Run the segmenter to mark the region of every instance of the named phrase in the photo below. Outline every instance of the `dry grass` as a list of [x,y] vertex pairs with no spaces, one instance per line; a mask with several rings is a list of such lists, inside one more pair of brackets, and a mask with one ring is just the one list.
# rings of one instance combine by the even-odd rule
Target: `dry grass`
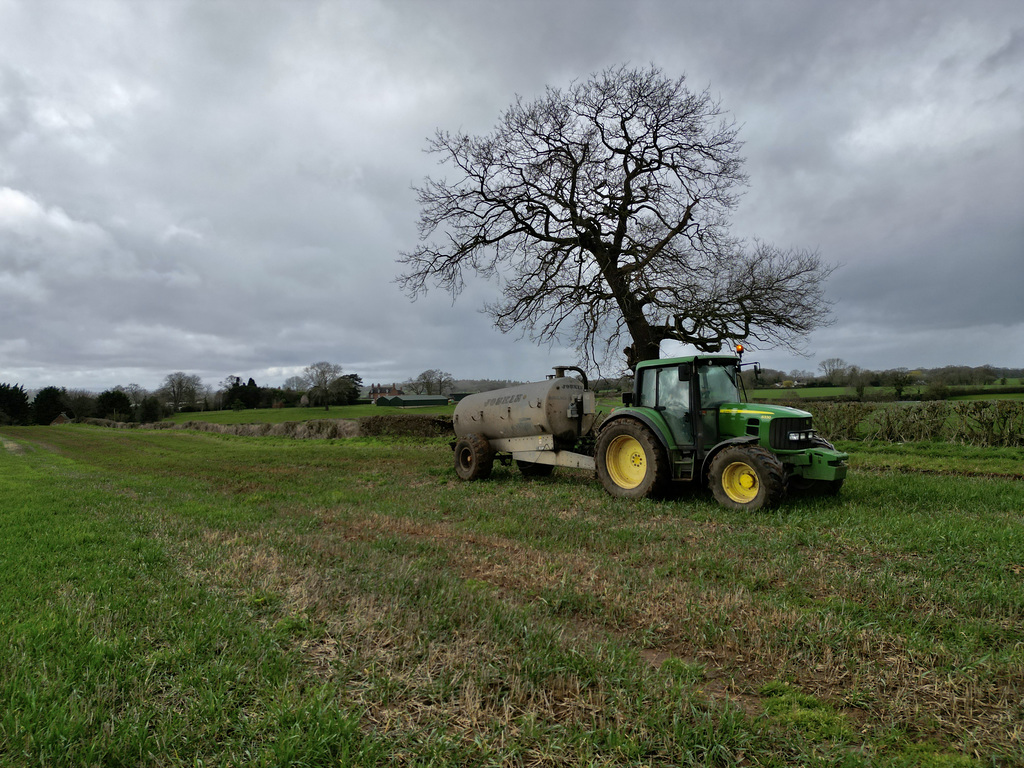
[[[785,680],[846,712],[853,722],[898,722],[958,742],[1019,744],[1023,733],[1019,710],[1024,668],[1001,680],[977,680],[973,671],[956,669],[957,659],[938,644],[927,651],[910,647],[904,638],[878,626],[851,633],[843,617],[773,603],[744,585],[658,577],[667,557],[657,543],[644,546],[632,560],[647,563],[639,567],[586,551],[558,552],[536,548],[514,538],[483,534],[447,523],[375,514],[335,519],[330,510],[318,510],[318,530],[301,543],[326,563],[352,557],[352,542],[377,542],[384,536],[426,542],[444,552],[449,565],[466,582],[485,586],[500,601],[529,605],[569,598],[572,620],[561,625],[564,642],[592,645],[603,637],[641,645],[643,657],[656,667],[674,658],[703,669],[699,689],[756,716],[765,710],[759,691],[772,680]],[[275,550],[271,533],[243,537],[210,532],[208,539],[218,550],[215,569],[202,577],[243,590],[249,600],[268,593],[281,598],[275,617],[297,616],[323,627],[322,635],[296,642],[314,675],[328,680],[345,670],[353,702],[365,708],[367,721],[382,732],[408,731],[433,722],[469,740],[483,722],[499,723],[511,733],[526,714],[556,721],[591,721],[607,708],[607,690],[585,685],[571,673],[549,680],[542,689],[522,684],[515,660],[487,635],[461,632],[422,647],[414,628],[394,621],[402,612],[393,601],[363,595],[312,566],[301,564]],[[870,583],[884,564],[851,565],[857,554],[837,547],[811,551],[796,571],[780,561],[746,559],[742,567],[757,572],[766,591],[794,582],[810,585],[815,601],[847,600],[849,585]],[[640,527],[681,526],[680,540],[693,546],[670,557],[677,572],[696,571],[701,553],[717,550],[722,556],[743,557],[723,550],[730,532],[718,523],[648,519]],[[905,612],[934,615],[945,609],[908,584]],[[457,679],[458,694],[439,702],[423,695],[439,679]],[[397,694],[381,701],[372,678],[385,673]],[[481,681],[466,669],[505,668],[501,681]],[[365,673],[350,670],[355,659]]]
[[0,438],[0,443],[7,452],[14,454],[22,454],[24,449],[17,443],[6,439]]

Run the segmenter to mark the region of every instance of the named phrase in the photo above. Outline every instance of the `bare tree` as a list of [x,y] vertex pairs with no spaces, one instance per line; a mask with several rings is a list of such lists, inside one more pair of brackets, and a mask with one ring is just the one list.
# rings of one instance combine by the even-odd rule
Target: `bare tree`
[[531,104],[517,98],[490,135],[476,136],[438,131],[427,146],[455,171],[455,180],[427,178],[418,191],[420,245],[399,257],[405,271],[396,280],[413,300],[433,285],[458,296],[467,272],[501,280],[501,299],[485,307],[500,330],[521,329],[539,342],[570,338],[586,362],[605,360],[625,339],[628,364],[659,357],[661,340],[677,340],[707,351],[719,350],[724,342],[743,340],[794,347],[802,336],[828,320],[822,284],[832,270],[814,252],[783,250],[759,241],[750,246],[731,235],[727,219],[745,182],[736,127],[707,92],[689,92],[684,78],[668,79],[659,69],[610,69],[563,90],[552,88]]
[[325,361],[321,361],[312,364],[304,369],[303,375],[309,386],[308,394],[311,403],[319,403],[324,405],[325,410],[329,410],[330,401],[333,393],[332,386],[336,380],[342,376],[342,366]]
[[182,370],[166,375],[162,388],[168,403],[172,406],[173,410],[178,411],[187,406],[191,407],[196,404],[197,396],[202,386],[201,378],[197,375],[186,374]]
[[123,387],[114,387],[123,391],[128,397],[131,403],[133,410],[137,410],[141,405],[143,400],[148,396],[148,392],[140,385],[136,383],[131,383]]
[[450,393],[454,386],[454,378],[450,373],[436,369],[430,369],[423,372],[405,385],[413,394],[441,395]]
[[82,389],[68,389],[65,394],[65,401],[68,407],[74,415],[75,419],[83,419],[94,415],[97,396],[93,392]]
[[828,381],[830,385],[837,385],[841,384],[849,371],[849,367],[845,361],[840,358],[829,358],[819,363],[819,367]]

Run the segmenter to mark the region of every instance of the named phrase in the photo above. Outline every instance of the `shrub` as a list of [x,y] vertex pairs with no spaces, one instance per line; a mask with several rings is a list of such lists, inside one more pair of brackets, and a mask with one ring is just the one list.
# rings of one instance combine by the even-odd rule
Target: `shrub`
[[887,405],[883,406],[869,403],[801,402],[794,404],[813,413],[816,428],[824,437],[834,440],[849,440],[864,439],[888,442],[939,441],[983,446],[1024,446],[1024,401],[993,400],[989,401],[935,401]]

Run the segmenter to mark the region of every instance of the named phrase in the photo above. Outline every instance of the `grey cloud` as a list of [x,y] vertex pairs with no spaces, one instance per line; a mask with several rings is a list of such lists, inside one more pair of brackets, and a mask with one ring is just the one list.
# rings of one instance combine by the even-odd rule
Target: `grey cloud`
[[[828,4],[801,0],[717,4],[661,0],[492,3],[205,2],[143,3],[111,1],[0,6],[0,187],[11,191],[0,209],[0,380],[99,388],[134,381],[153,387],[171,370],[193,370],[213,384],[232,372],[266,381],[320,359],[335,360],[367,380],[401,380],[435,366],[464,377],[527,378],[543,375],[549,364],[571,362],[571,349],[548,349],[495,332],[479,309],[496,288],[476,282],[457,302],[437,291],[411,304],[394,285],[396,254],[415,245],[417,210],[411,185],[443,171],[421,149],[436,128],[486,133],[517,93],[526,98],[609,66],[653,62],[718,95],[743,126],[751,185],[736,216],[736,232],[789,246],[817,248],[827,260],[843,263],[828,286],[836,305],[836,325],[811,337],[808,349],[816,357],[838,356],[866,367],[967,362],[968,355],[988,355],[982,362],[1009,363],[1005,344],[988,341],[995,333],[1024,343],[1020,266],[1024,243],[1019,214],[1024,164],[1020,102],[1024,13],[1017,2]],[[5,218],[16,199],[36,205],[35,230]],[[815,367],[782,353],[766,350],[760,357],[775,367]]]

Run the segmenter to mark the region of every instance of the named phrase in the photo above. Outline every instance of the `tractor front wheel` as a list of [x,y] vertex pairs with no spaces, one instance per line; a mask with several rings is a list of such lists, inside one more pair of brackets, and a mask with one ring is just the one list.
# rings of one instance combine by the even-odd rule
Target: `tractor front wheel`
[[486,479],[491,475],[495,453],[486,439],[479,435],[470,433],[460,438],[454,446],[454,464],[457,475],[463,480],[469,481]]
[[783,466],[774,454],[760,447],[732,446],[724,449],[713,458],[710,468],[710,484],[716,500],[725,507],[738,510],[753,511],[776,504],[782,498],[785,488],[785,474]]
[[632,420],[616,421],[602,429],[596,443],[595,452],[597,475],[605,490],[612,496],[635,499],[658,496],[664,492],[669,476],[669,466],[667,456],[654,434],[644,425]]

